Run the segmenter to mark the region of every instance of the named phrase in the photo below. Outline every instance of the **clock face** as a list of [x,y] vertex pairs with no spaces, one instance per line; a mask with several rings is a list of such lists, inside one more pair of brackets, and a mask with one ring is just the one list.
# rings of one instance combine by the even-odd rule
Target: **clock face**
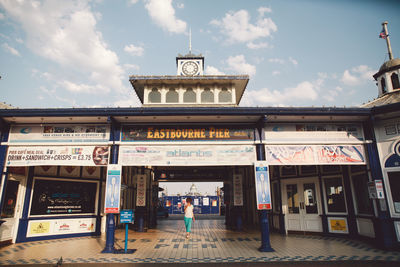
[[199,69],[198,64],[197,64],[193,61],[187,61],[189,62],[185,62],[182,67],[182,70],[185,75],[190,75],[188,76],[195,75],[198,71]]

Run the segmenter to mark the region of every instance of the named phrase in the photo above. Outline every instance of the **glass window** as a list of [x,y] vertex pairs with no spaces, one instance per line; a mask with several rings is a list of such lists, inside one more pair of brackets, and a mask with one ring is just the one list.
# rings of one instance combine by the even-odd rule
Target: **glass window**
[[286,184],[287,198],[288,212],[291,214],[298,214],[299,212],[299,198],[298,194],[297,185],[295,184],[288,184],[287,186]]
[[278,182],[274,182],[273,184],[272,182],[272,187],[273,203],[273,207],[275,212],[280,212],[281,208],[279,198],[280,194],[279,190],[279,186]]
[[221,92],[219,94],[219,102],[222,103],[228,103],[232,102],[232,97],[231,93],[226,89],[228,88],[223,88]]
[[303,186],[303,190],[305,209],[307,214],[317,214],[318,212],[317,202],[316,197],[315,184],[313,183],[305,183]]
[[359,214],[371,214],[373,213],[373,209],[371,201],[369,198],[368,189],[368,176],[366,172],[362,173],[356,174],[352,174],[352,181],[354,190],[356,206],[358,215]]
[[214,101],[214,95],[209,88],[205,88],[201,95],[201,102],[204,103],[213,103]]
[[178,103],[179,101],[179,96],[177,92],[176,92],[174,88],[173,88],[169,89],[169,90],[166,95],[166,103]]
[[396,171],[398,172],[388,172],[388,176],[390,187],[391,193],[394,209],[396,213],[400,213],[400,171]]
[[391,78],[393,89],[395,89],[400,88],[399,78],[397,74],[395,73],[394,72],[391,76]]
[[149,94],[149,98],[148,96],[149,102],[150,103],[161,103],[161,94],[158,90],[157,88],[153,88],[151,92]]
[[192,88],[189,88],[185,91],[184,96],[184,102],[187,103],[195,103],[196,101],[196,94],[193,90]]
[[326,193],[327,209],[328,212],[346,212],[344,190],[341,177],[336,177],[334,178],[324,178],[325,192]]
[[383,79],[382,77],[381,82],[382,93],[387,93],[386,84],[384,77]]

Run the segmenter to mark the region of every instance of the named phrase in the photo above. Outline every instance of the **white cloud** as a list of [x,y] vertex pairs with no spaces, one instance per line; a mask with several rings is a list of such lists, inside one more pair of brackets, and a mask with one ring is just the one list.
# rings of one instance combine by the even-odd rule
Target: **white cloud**
[[17,42],[21,44],[23,43],[23,40],[20,38],[17,38],[15,39],[16,41]]
[[184,3],[178,3],[177,6],[179,9],[183,9],[184,7]]
[[365,65],[361,65],[354,67],[350,70],[345,70],[340,81],[346,85],[351,86],[355,86],[360,85],[367,81],[373,81],[373,77],[372,76],[376,71],[373,70],[369,67]]
[[[240,10],[236,12],[231,11],[225,14],[225,17],[220,20],[214,19],[210,23],[220,28],[221,33],[228,37],[228,42],[233,43],[249,43],[259,39],[260,38],[265,38],[271,36],[272,32],[277,32],[277,27],[271,18],[265,18],[262,16],[258,18],[255,24],[250,24],[250,16],[247,10]],[[263,15],[265,12],[264,8]]]
[[220,71],[215,67],[211,66],[207,66],[205,72],[206,75],[225,75],[225,73]]
[[108,91],[118,92],[124,89],[123,81],[125,77],[117,55],[114,51],[110,50],[104,40],[101,33],[96,27],[96,15],[94,14],[86,1],[61,1],[47,1],[43,2],[33,1],[2,1],[1,5],[10,17],[20,24],[26,34],[26,38],[25,42],[28,48],[37,54],[45,58],[57,63],[67,71],[70,67],[71,79],[81,80],[82,77],[72,76],[72,73],[84,74],[91,79],[88,83],[81,83],[67,82],[63,84],[68,90],[86,92],[90,93],[97,92],[110,92]]
[[164,30],[168,31],[168,32],[180,34],[186,32],[186,22],[176,18],[175,15],[175,11],[172,5],[172,0],[147,0],[145,6],[152,20],[159,26]]
[[5,19],[5,15],[2,13],[0,13],[0,20],[1,20]]
[[128,3],[130,5],[136,5],[134,4],[138,3],[139,0],[129,0]]
[[134,56],[142,56],[144,53],[144,48],[140,46],[136,46],[132,44],[128,45],[127,44],[124,48],[124,51]]
[[251,76],[255,75],[256,71],[256,67],[253,65],[246,63],[246,61],[244,55],[239,55],[235,56],[231,56],[227,59],[227,63],[230,69],[238,73],[239,74],[247,74]]
[[265,13],[272,13],[272,9],[267,7],[261,7],[257,10],[258,12],[260,17],[263,17]]
[[251,49],[254,49],[267,48],[271,46],[266,42],[262,42],[258,43],[249,42],[248,44],[247,42],[247,47]]
[[2,45],[3,49],[9,53],[10,53],[16,56],[21,56],[19,52],[17,50],[6,43],[3,43]]
[[318,80],[313,82],[308,81],[304,81],[293,87],[286,88],[282,90],[272,90],[265,88],[258,90],[250,90],[244,95],[244,99],[242,104],[249,106],[254,106],[259,105],[263,106],[267,105],[278,106],[286,106],[292,103],[296,103],[299,101],[310,101],[318,99],[318,92],[320,89],[321,81]]
[[93,86],[95,85],[86,84],[82,83],[78,84],[70,81],[65,80],[60,82],[59,81],[59,85],[69,91],[75,93],[84,93],[99,92],[99,93],[107,91],[107,88],[98,84],[98,85]]

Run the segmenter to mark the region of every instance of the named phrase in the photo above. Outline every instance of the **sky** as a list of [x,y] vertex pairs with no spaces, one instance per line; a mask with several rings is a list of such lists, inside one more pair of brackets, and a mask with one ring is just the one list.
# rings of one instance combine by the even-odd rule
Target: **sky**
[[0,0],[0,101],[21,108],[119,107],[138,107],[140,103],[129,82],[129,75],[176,75],[175,56],[189,53],[189,29],[192,34],[192,53],[205,56],[205,74],[214,75],[248,74],[251,78],[239,106],[357,106],[377,97],[378,91],[372,76],[388,58],[385,40],[378,38],[383,22],[387,20],[394,56],[400,57],[400,5],[398,1],[342,0],[217,0],[190,1],[186,0],[80,0],[76,1],[50,0],[46,1]]

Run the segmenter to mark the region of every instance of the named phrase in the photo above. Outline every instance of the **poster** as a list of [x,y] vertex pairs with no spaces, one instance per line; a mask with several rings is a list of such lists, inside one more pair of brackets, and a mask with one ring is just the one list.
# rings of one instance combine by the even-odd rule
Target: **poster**
[[211,166],[222,165],[252,165],[256,158],[255,145],[215,145],[211,146],[199,145],[193,145],[189,146],[181,145],[179,146],[120,146],[119,151],[119,161],[122,166],[167,166],[171,165],[180,166],[184,166],[188,165],[195,166],[202,166],[207,165]]
[[207,197],[203,197],[203,206],[209,206],[209,198]]
[[8,150],[6,162],[7,166],[37,166],[41,165],[48,166],[104,166],[108,164],[109,152],[109,146],[31,146],[27,147],[23,146],[10,146]]
[[28,226],[27,237],[45,236],[54,235],[74,234],[95,232],[96,218],[77,218],[75,219],[58,219],[36,220],[29,220]]
[[268,210],[272,209],[271,200],[270,182],[267,162],[263,161],[259,161],[255,162],[255,181],[256,189],[257,209],[260,210]]
[[72,215],[83,214],[95,214],[97,189],[98,183],[96,182],[69,180],[59,180],[40,178],[35,178],[34,181],[31,207],[30,212],[30,216],[39,215],[63,215],[68,214]]
[[137,175],[137,193],[136,206],[146,206],[146,175]]
[[348,233],[347,220],[346,218],[340,218],[334,217],[336,218],[331,217],[333,218],[328,218],[329,232],[334,233]]
[[10,130],[9,141],[10,144],[27,144],[31,145],[32,143],[39,144],[43,144],[56,143],[61,144],[82,143],[91,144],[95,143],[98,144],[100,143],[107,144],[110,138],[110,129],[108,125],[72,125],[69,124],[65,125],[45,125],[41,126],[37,125],[24,125],[12,126]]
[[115,164],[111,164],[108,166],[107,173],[106,187],[105,204],[105,213],[119,213],[120,207],[120,198],[121,182],[121,178],[122,166],[120,165]]
[[233,177],[233,192],[234,202],[234,206],[243,206],[243,190],[242,179],[242,175],[238,174],[234,174]]
[[340,145],[342,146],[334,145],[288,145],[286,146],[270,145],[265,146],[266,160],[269,165],[321,165],[328,164],[326,165],[359,164],[366,164],[364,152],[364,147],[361,145]]

